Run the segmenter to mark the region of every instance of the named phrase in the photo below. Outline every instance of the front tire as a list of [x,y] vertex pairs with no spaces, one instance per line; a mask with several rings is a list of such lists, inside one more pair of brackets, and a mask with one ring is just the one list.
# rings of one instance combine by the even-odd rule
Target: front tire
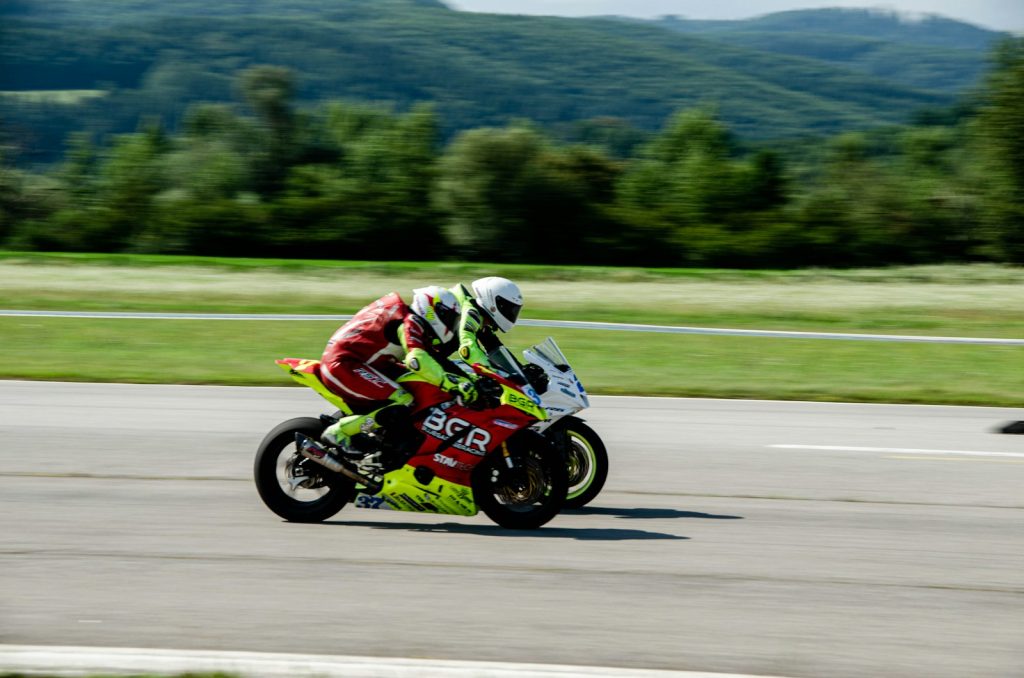
[[254,465],[255,483],[261,499],[270,510],[287,521],[308,523],[324,521],[339,512],[354,496],[354,482],[302,457],[295,448],[295,434],[300,433],[315,440],[319,438],[325,426],[319,419],[308,417],[290,419],[275,427],[259,445]]
[[565,504],[566,508],[580,508],[591,502],[602,490],[607,478],[609,463],[606,447],[596,432],[581,420],[574,417],[568,417],[563,430],[567,438],[566,456],[569,487]]
[[561,455],[541,436],[523,436],[516,441],[514,459],[517,467],[514,472],[509,469],[503,456],[498,452],[493,452],[476,468],[473,488],[476,504],[487,516],[501,527],[524,530],[539,528],[555,517],[564,505],[568,482],[565,462]]

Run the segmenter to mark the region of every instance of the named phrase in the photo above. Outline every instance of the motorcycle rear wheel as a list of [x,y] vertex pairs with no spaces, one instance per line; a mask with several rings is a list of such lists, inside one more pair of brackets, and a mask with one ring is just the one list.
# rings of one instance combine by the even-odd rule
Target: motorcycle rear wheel
[[478,507],[493,521],[503,528],[525,530],[539,528],[555,517],[564,505],[568,483],[566,465],[562,456],[534,442],[526,441],[516,456],[518,471],[511,474],[505,464],[504,457],[498,454],[492,454],[477,467],[473,484],[474,497]]
[[568,449],[566,453],[569,487],[565,504],[566,508],[580,508],[591,502],[602,490],[607,478],[609,462],[605,445],[596,432],[581,420],[570,416],[565,426],[565,433],[568,439]]
[[354,497],[354,482],[300,456],[295,448],[295,432],[318,440],[325,426],[318,418],[302,417],[283,422],[266,435],[258,449],[254,465],[255,483],[261,499],[270,510],[287,521],[304,523],[321,522],[338,513]]

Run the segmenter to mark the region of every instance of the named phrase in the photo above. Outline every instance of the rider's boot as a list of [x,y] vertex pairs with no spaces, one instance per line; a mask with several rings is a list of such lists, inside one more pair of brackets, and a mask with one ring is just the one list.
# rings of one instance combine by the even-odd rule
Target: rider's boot
[[342,418],[325,429],[321,436],[321,441],[332,447],[336,447],[340,455],[354,461],[361,459],[373,450],[374,445],[368,434],[372,433],[380,429],[374,417],[379,410],[363,415],[351,415]]
[[384,433],[384,428],[392,426],[394,422],[403,420],[413,400],[411,393],[399,387],[390,395],[388,404],[367,414],[346,416],[326,428],[321,436],[321,440],[328,445],[337,447],[342,455],[354,459],[360,459],[376,449]]

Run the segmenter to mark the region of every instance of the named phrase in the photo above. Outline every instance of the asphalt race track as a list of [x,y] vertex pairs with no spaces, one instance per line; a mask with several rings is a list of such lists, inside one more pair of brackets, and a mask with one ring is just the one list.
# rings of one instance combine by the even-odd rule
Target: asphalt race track
[[283,419],[325,411],[315,394],[301,389],[72,384],[0,381],[0,644],[106,646],[280,652],[570,664],[813,677],[1024,677],[1024,436],[995,434],[996,427],[1024,413],[1006,409],[596,397],[587,419],[608,443],[613,466],[606,489],[590,508],[562,515],[537,533],[506,532],[486,520],[347,509],[322,526],[283,523],[261,505],[250,477],[254,449],[266,431]]

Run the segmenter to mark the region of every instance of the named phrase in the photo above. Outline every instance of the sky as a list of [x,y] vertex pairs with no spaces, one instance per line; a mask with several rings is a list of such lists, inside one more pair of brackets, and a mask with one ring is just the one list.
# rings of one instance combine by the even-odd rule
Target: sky
[[800,0],[444,0],[450,7],[470,11],[521,14],[535,14],[569,16],[617,15],[648,18],[666,15],[677,15],[692,19],[741,19],[779,11],[828,7],[876,7],[910,13],[938,14],[1000,31],[1024,32],[1024,0],[891,0],[881,3],[874,3],[869,0],[827,0],[804,2]]

